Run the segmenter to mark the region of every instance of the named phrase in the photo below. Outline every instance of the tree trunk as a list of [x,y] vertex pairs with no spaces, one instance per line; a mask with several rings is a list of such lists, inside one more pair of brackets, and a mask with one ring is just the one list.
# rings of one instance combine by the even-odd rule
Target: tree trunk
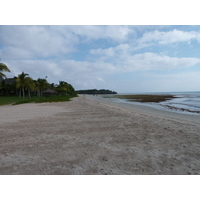
[[19,89],[19,98],[21,98],[21,86]]
[[31,98],[30,91],[30,89],[28,89],[28,94],[29,98]]
[[37,96],[40,97],[40,90],[37,90]]
[[25,96],[24,92],[24,88],[22,88],[23,96],[23,100]]

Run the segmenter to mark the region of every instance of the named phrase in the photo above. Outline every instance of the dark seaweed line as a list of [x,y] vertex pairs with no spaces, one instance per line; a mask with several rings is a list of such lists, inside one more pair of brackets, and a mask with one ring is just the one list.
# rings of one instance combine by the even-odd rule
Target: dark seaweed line
[[184,111],[192,113],[200,113],[200,111],[196,111],[188,109],[180,108],[174,106],[164,105],[160,105],[162,106],[169,109],[179,111],[185,112]]

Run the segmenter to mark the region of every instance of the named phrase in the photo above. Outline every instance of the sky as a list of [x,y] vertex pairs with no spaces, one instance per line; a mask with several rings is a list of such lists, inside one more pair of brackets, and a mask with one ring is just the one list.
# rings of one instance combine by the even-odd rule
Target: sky
[[197,91],[200,91],[200,26],[190,25],[124,25],[7,25],[0,25],[0,54],[1,62],[5,63],[10,69],[12,73],[6,73],[7,77],[11,77],[16,76],[22,72],[28,73],[33,79],[42,78],[46,76],[49,83],[57,83],[62,80],[72,84],[76,90],[85,89],[108,89],[116,91],[120,93],[145,92]]

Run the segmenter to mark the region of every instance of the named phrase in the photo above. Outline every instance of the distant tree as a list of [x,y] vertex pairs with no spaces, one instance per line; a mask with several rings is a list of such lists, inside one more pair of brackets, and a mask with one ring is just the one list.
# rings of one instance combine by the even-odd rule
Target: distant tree
[[5,80],[3,80],[0,84],[0,88],[3,95],[6,95],[7,91],[7,86],[5,82]]
[[6,75],[3,73],[1,72],[11,72],[9,68],[3,63],[0,63],[0,76],[5,77],[6,79]]
[[75,91],[79,94],[117,94],[117,92],[105,89],[99,89],[101,90],[94,89],[91,89],[87,90],[81,90]]
[[3,86],[2,87],[2,82],[0,82],[0,92],[2,92]]
[[31,77],[27,77],[26,80],[26,89],[28,90],[28,94],[29,98],[31,98],[30,91],[35,89],[35,84],[32,78]]
[[59,81],[59,85],[55,88],[57,92],[58,92],[63,95],[70,94],[70,95],[75,94],[75,91],[72,85],[64,81]]
[[0,90],[3,95],[8,95],[12,94],[12,95],[16,94],[16,84],[14,83],[6,83],[6,80],[3,80],[0,84]]
[[54,90],[56,86],[54,83],[51,83],[49,86],[50,89]]
[[39,84],[37,80],[33,80],[34,86],[34,92],[38,92],[37,93],[38,98],[40,95]]
[[30,75],[23,72],[22,73],[18,75],[19,76],[15,78],[16,82],[16,88],[19,88],[19,96],[21,99],[21,91],[22,89],[23,98],[25,98],[25,90],[24,92],[25,87],[27,87],[29,83],[30,77],[26,77]]
[[66,95],[68,86],[68,83],[64,81],[59,81],[59,83],[55,89],[58,93],[62,95]]
[[36,88],[37,88],[39,92],[39,96],[43,97],[42,96],[42,92],[49,87],[49,84],[46,79],[44,79],[38,78],[36,84]]
[[75,94],[76,94],[76,92],[74,88],[71,84],[70,85],[69,83],[68,92],[70,95]]

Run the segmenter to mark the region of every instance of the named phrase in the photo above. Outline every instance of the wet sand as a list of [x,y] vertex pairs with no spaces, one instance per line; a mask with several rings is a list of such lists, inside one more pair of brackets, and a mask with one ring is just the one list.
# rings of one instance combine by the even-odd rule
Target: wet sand
[[113,100],[90,96],[80,96],[69,102],[55,103],[31,104],[27,104],[12,106],[0,106],[0,174],[101,174],[128,174],[132,175],[139,174],[200,174],[200,126],[198,122],[198,117],[183,115],[160,111],[151,108],[128,105],[113,102]]

